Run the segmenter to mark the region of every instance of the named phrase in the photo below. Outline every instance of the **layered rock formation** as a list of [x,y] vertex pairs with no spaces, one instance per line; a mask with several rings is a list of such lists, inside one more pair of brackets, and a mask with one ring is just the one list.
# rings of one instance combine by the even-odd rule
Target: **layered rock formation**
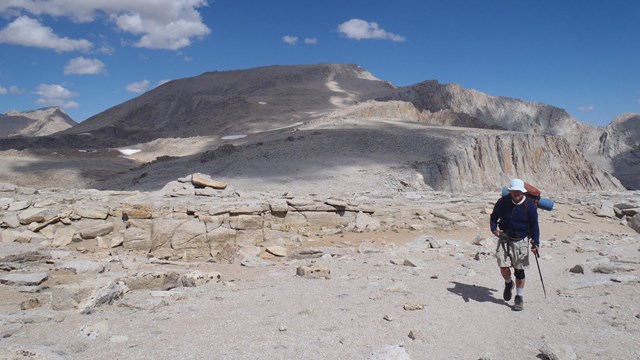
[[506,177],[518,177],[526,179],[541,188],[553,191],[578,189],[583,190],[623,190],[623,185],[609,173],[603,171],[588,160],[562,137],[540,136],[518,133],[501,133],[499,134],[482,134],[474,136],[466,136],[460,139],[459,150],[453,154],[441,154],[438,160],[429,162],[416,162],[411,165],[422,173],[426,183],[432,184],[433,188],[450,191],[479,190],[475,184],[500,183]]

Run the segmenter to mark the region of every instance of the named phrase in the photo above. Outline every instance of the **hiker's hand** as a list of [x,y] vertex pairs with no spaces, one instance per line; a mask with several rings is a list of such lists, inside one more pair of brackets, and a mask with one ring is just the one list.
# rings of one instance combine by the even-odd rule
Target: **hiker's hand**
[[493,234],[498,237],[500,237],[501,230],[500,232],[500,230],[497,230],[493,231]]
[[538,251],[538,247],[534,244],[533,246],[532,244],[531,250],[534,254],[535,256],[539,256]]

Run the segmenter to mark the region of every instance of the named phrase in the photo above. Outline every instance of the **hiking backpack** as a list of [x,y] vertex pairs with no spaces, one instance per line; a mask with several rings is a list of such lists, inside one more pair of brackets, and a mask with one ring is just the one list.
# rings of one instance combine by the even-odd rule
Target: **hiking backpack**
[[534,203],[537,209],[539,202],[541,198],[541,192],[539,189],[532,185],[526,182],[524,182],[524,186],[526,190],[526,191],[525,195],[534,202]]

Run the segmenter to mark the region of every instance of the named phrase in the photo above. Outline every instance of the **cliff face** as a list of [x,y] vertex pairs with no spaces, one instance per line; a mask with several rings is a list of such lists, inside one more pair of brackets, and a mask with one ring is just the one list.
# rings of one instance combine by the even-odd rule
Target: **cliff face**
[[454,191],[467,190],[483,190],[481,184],[493,184],[498,187],[505,183],[505,178],[520,177],[546,191],[581,191],[624,190],[623,186],[615,177],[591,163],[565,139],[561,137],[543,136],[519,133],[486,133],[466,136],[460,143],[457,150],[449,154],[443,154],[438,161],[428,163],[417,163],[412,165],[423,174],[425,182],[437,189]]
[[[621,183],[610,173],[612,168],[599,166],[586,158],[582,153],[570,140],[571,136],[562,136],[540,135],[524,132],[497,130],[488,130],[482,120],[450,109],[444,109],[433,112],[427,109],[420,111],[412,102],[392,101],[370,101],[333,112],[328,118],[343,119],[357,119],[372,121],[383,119],[391,121],[413,121],[428,125],[435,125],[430,129],[439,129],[457,124],[459,130],[450,132],[451,141],[448,146],[433,149],[434,156],[426,157],[422,160],[412,160],[410,166],[420,174],[421,180],[432,189],[450,191],[482,191],[504,185],[506,179],[513,177],[520,177],[547,191],[585,191],[618,190],[624,189]],[[522,113],[534,114],[537,110],[545,111],[544,106],[534,104],[534,109],[528,109],[525,103],[518,105],[513,101],[512,106],[520,108]],[[627,148],[621,145],[617,145],[620,151],[627,152]],[[492,112],[485,112],[484,117],[493,118]],[[545,128],[532,120],[539,130]],[[620,129],[614,129],[611,133],[619,133]],[[463,102],[451,99],[455,103]]]
[[607,127],[591,127],[581,132],[577,147],[592,161],[602,168],[614,174],[626,188],[633,190],[640,190],[640,114],[626,113],[616,118]]

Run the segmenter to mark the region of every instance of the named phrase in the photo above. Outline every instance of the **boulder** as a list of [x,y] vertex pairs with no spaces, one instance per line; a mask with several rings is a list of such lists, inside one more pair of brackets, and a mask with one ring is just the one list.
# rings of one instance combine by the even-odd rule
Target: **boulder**
[[306,278],[319,279],[329,279],[331,273],[330,269],[316,264],[309,266],[301,266],[296,269],[296,275],[302,277]]
[[89,297],[84,300],[78,305],[79,311],[82,314],[88,314],[96,307],[111,304],[115,301],[123,296],[129,290],[123,282],[119,281],[114,281],[106,285],[95,289]]
[[217,181],[212,179],[207,175],[199,173],[195,173],[191,175],[191,181],[194,186],[201,187],[210,187],[216,189],[225,189],[228,184],[226,183]]
[[33,222],[40,223],[53,218],[58,212],[52,209],[42,208],[31,208],[26,210],[19,212],[17,216],[19,221],[21,225],[27,225]]

